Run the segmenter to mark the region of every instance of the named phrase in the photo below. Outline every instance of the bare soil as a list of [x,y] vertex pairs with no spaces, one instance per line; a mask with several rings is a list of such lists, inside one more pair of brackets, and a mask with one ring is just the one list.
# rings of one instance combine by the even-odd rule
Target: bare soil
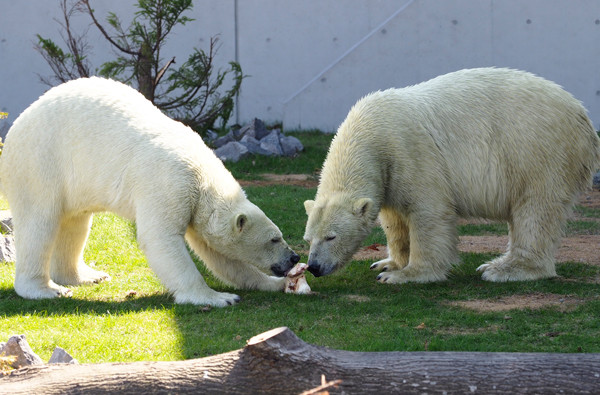
[[[504,297],[492,299],[480,299],[463,301],[459,301],[448,303],[452,305],[482,312],[484,311],[488,312],[507,311],[515,309],[539,309],[551,306],[556,306],[560,311],[565,312],[571,311],[581,304],[585,303],[585,300],[580,299],[573,296],[547,293],[538,293],[534,294],[530,294],[512,295]],[[511,319],[507,315],[506,319]]]
[[318,179],[314,176],[303,174],[287,174],[283,175],[277,174],[266,173],[260,175],[264,178],[261,180],[239,180],[241,186],[258,186],[281,185],[291,185],[309,188],[316,188],[318,185]]

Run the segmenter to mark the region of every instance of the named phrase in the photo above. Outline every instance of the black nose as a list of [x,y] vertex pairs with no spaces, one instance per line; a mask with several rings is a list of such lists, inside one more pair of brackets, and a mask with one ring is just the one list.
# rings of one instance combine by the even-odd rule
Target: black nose
[[316,277],[320,277],[321,275],[321,269],[319,265],[314,263],[315,262],[310,262],[312,263],[309,263],[308,271],[311,273]]
[[299,255],[294,253],[291,257],[290,260],[293,264],[295,264],[299,262],[300,258],[300,256]]

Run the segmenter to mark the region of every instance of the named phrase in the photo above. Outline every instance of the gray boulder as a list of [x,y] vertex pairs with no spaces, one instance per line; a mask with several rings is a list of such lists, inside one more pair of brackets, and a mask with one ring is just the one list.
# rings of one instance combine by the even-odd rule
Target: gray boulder
[[211,130],[207,130],[206,133],[204,140],[207,144],[211,144],[218,138],[218,134],[215,132]]
[[232,141],[218,148],[214,151],[217,157],[218,157],[223,161],[227,161],[236,162],[249,154],[248,148],[242,144],[236,141]]
[[[262,120],[254,118],[250,123],[239,128],[233,128],[225,135],[212,140],[212,145],[216,148],[215,152],[218,157],[225,161],[233,161],[235,162],[249,154],[268,156],[294,156],[304,149],[303,145],[297,138],[290,136],[286,136],[278,129],[268,130]],[[244,146],[246,150],[239,146]]]
[[0,262],[16,262],[16,251],[14,239],[14,236],[10,235],[0,235]]
[[12,234],[13,225],[12,216],[11,212],[8,210],[0,210],[0,228],[2,233],[5,234]]
[[260,143],[257,139],[248,135],[243,136],[239,143],[243,144],[248,149],[249,153],[253,154],[269,156],[273,156],[273,153],[262,148],[261,149]]
[[281,156],[283,153],[279,137],[279,132],[276,130],[274,130],[266,136],[260,139],[260,147],[265,150],[270,152],[274,155]]
[[225,135],[217,138],[213,141],[213,145],[217,148],[220,148],[231,142],[237,141],[235,140],[232,130]]
[[296,138],[292,136],[286,136],[281,134],[279,138],[282,149],[284,155],[289,157],[294,156],[299,152],[303,150],[303,146],[301,142]]
[[33,352],[26,340],[24,335],[13,335],[9,339],[0,350],[0,356],[12,356],[16,357],[16,361],[11,365],[17,369],[25,366],[40,365],[44,364],[39,356]]
[[247,136],[255,138],[256,134],[254,129],[253,129],[251,124],[242,127],[238,129],[233,130],[233,135],[236,140],[241,141],[241,139],[245,136]]
[[593,178],[593,186],[598,189],[600,189],[600,171],[596,173]]
[[250,124],[250,128],[255,131],[254,132],[254,136],[257,140],[261,140],[265,137],[270,133],[263,121],[257,118],[254,118]]
[[60,347],[57,346],[54,350],[52,355],[48,363],[49,364],[65,363],[68,364],[78,364],[78,361],[72,357],[69,353]]

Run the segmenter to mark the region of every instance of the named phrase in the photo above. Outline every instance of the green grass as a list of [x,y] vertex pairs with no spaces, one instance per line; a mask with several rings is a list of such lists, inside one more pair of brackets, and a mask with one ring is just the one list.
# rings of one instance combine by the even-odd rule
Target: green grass
[[582,217],[591,218],[600,218],[600,209],[592,208],[587,207],[579,205],[575,205],[574,210],[574,212],[582,216]]
[[[207,356],[243,347],[247,339],[258,333],[280,326],[288,326],[307,342],[329,347],[356,351],[417,350],[592,352],[600,352],[600,322],[596,319],[600,306],[598,286],[588,280],[600,277],[599,268],[583,264],[561,264],[558,268],[560,277],[549,280],[502,284],[484,283],[474,269],[492,255],[463,254],[463,264],[454,268],[447,282],[428,284],[382,285],[375,281],[376,273],[369,270],[370,261],[354,261],[335,275],[316,279],[309,275],[309,281],[316,294],[307,296],[255,291],[236,291],[244,298],[238,306],[206,311],[197,306],[174,304],[149,269],[133,238],[134,227],[129,223],[109,213],[96,216],[85,259],[96,262],[96,268],[110,272],[113,280],[95,286],[74,288],[74,296],[70,299],[33,301],[20,299],[13,291],[14,264],[0,264],[0,338],[4,339],[13,334],[24,333],[35,351],[44,359],[48,359],[55,345],[63,347],[81,362],[133,361],[140,360],[173,360]],[[565,312],[556,308],[480,313],[453,306],[448,302],[534,293],[551,293],[574,297],[584,301],[571,311]],[[219,290],[233,291],[222,285],[199,265],[209,285]],[[553,337],[545,336],[551,332],[560,334]],[[426,329],[417,328],[423,322]]]
[[[221,309],[204,309],[200,306],[176,305],[149,268],[135,241],[135,226],[113,214],[95,215],[93,227],[84,258],[112,276],[111,281],[92,286],[75,287],[73,299],[25,300],[16,295],[13,288],[14,263],[0,263],[0,341],[5,341],[11,334],[25,334],[34,351],[47,361],[56,345],[62,347],[83,363],[149,360],[177,360],[207,356],[241,348],[250,337],[275,327],[288,326],[304,341],[331,348],[360,351],[509,351],[532,352],[600,352],[600,306],[599,267],[579,263],[564,263],[557,266],[559,277],[547,280],[511,283],[491,283],[482,281],[475,269],[495,255],[485,254],[461,254],[463,263],[453,269],[448,281],[428,284],[381,285],[375,281],[376,273],[368,269],[372,261],[354,261],[333,275],[318,278],[308,275],[308,281],[315,293],[311,295],[294,295],[256,291],[235,291],[223,285],[198,262],[198,267],[209,285],[217,290],[238,293],[242,298],[241,304]],[[306,218],[302,201],[314,197],[316,189],[276,185],[245,188],[250,200],[259,205],[281,229],[287,241],[297,250],[305,251],[309,248],[302,239]],[[231,166],[238,177],[259,178],[261,172],[310,173],[319,168],[331,137],[314,134],[299,135],[308,151],[296,158],[278,160],[259,158]],[[533,294],[555,294],[580,301],[570,308],[548,307],[537,310],[525,309],[491,312],[478,312],[456,306],[452,302],[486,299],[495,300],[506,297]],[[460,228],[460,234],[506,234],[506,226],[502,224],[466,225]],[[377,227],[363,244],[385,243],[385,234]],[[575,232],[599,232],[578,223]],[[589,218],[598,218],[597,213],[592,212]]]
[[487,223],[485,224],[474,224],[458,225],[459,235],[477,236],[494,235],[508,235],[508,227],[506,223]]

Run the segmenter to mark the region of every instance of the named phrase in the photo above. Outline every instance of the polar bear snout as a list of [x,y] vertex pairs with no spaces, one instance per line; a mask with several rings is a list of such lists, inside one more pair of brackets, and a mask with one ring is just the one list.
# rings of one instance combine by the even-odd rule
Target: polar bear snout
[[281,277],[285,277],[288,273],[300,260],[300,256],[292,251],[290,258],[284,262],[271,266],[271,271],[277,276]]
[[326,265],[322,264],[311,254],[308,261],[308,271],[316,277],[324,276],[332,273],[336,268],[336,266],[332,264]]
[[308,271],[316,277],[320,277],[321,275],[321,268],[317,261],[309,261]]

